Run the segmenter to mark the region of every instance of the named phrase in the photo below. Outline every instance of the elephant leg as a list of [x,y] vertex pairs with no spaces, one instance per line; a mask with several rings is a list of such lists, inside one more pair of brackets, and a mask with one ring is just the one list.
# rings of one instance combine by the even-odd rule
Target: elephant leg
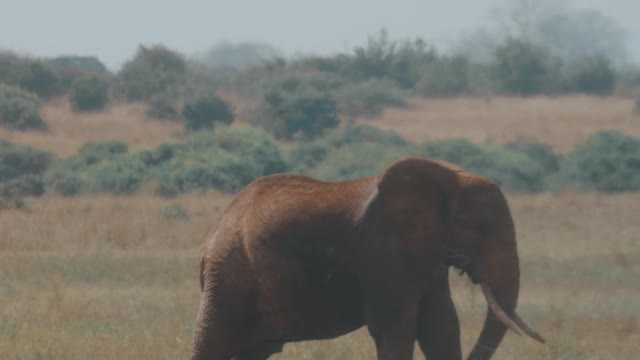
[[461,360],[460,330],[458,318],[455,307],[451,297],[449,286],[448,272],[445,272],[437,278],[433,290],[421,300],[417,328],[417,340],[421,349],[427,360]]
[[375,343],[378,360],[411,360],[413,357],[413,352],[416,333],[416,320],[418,308],[417,299],[415,302],[409,301],[400,292],[393,295],[395,301],[390,301],[375,302],[367,306],[367,325],[369,332]]
[[266,360],[272,355],[281,352],[285,343],[270,342],[272,343],[264,343],[259,345],[255,347],[249,351],[241,353],[231,360]]

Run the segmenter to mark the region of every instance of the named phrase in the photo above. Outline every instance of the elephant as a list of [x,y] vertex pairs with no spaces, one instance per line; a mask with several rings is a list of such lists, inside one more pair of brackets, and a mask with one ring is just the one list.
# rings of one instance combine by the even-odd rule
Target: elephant
[[414,157],[398,159],[376,175],[337,182],[326,182],[302,175],[282,173],[258,178],[237,193],[225,210],[218,226],[209,233],[200,258],[200,279],[201,297],[194,332],[191,360],[226,360],[267,359],[289,342],[335,338],[366,326],[375,346],[378,360],[412,360],[416,341],[427,360],[461,359],[460,326],[449,288],[448,269],[453,267],[466,274],[474,284],[480,284],[488,306],[482,330],[468,359],[490,359],[508,329],[544,343],[544,339],[523,321],[515,311],[520,285],[519,263],[514,224],[506,198],[498,185],[490,179],[470,173],[451,163]]

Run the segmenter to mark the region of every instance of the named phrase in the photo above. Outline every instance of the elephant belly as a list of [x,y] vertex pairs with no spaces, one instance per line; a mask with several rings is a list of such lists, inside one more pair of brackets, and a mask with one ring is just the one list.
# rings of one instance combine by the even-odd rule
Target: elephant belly
[[290,341],[297,341],[333,338],[350,332],[364,325],[363,303],[359,285],[355,277],[345,272],[327,272],[321,276],[302,271],[294,271],[289,273],[274,284],[262,284],[258,301],[261,327],[267,336]]

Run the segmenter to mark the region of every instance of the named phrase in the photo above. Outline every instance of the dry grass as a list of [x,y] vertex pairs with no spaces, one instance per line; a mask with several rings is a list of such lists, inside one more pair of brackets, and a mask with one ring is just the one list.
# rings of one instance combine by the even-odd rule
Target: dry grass
[[50,132],[24,131],[11,130],[0,127],[0,138],[17,143],[24,144],[51,151],[63,158],[75,153],[81,146],[90,141],[103,141],[118,140],[126,142],[132,148],[152,148],[174,137],[179,137],[183,135],[183,129],[180,123],[150,120],[145,115],[145,107],[141,104],[114,104],[104,111],[95,113],[74,113],[70,108],[67,99],[60,99],[53,102],[46,103],[43,107],[42,114],[50,128]]
[[[51,197],[30,200],[31,212],[7,210],[0,213],[0,359],[136,359],[143,358],[166,359],[187,358],[198,300],[197,256],[203,238],[211,226],[217,222],[229,196],[210,194],[206,196],[191,195],[169,200],[148,195],[124,198],[89,196],[70,199]],[[640,195],[556,194],[509,196],[518,228],[523,277],[520,313],[550,340],[546,347],[510,333],[495,358],[502,359],[635,359],[640,349],[640,243],[637,217]],[[373,346],[364,329],[353,334],[330,341],[289,344],[277,359],[373,359]],[[462,323],[464,350],[468,351],[479,331],[485,307],[481,294],[464,279],[452,274],[454,293]],[[188,221],[159,217],[161,209],[177,203],[191,216]]]
[[[86,196],[74,198],[45,197],[30,200],[30,211],[0,210],[0,360],[35,359],[187,359],[199,296],[196,260],[203,238],[211,226],[215,225],[230,196],[211,193],[205,196],[189,195],[168,199],[145,195],[130,197]],[[636,359],[640,349],[640,235],[640,194],[607,195],[566,193],[509,196],[519,234],[523,286],[519,313],[549,339],[546,347],[509,333],[496,355],[496,359]],[[599,128],[614,128],[640,136],[640,119],[632,116],[633,101],[614,98],[605,99],[578,96],[555,99],[547,98],[517,99],[510,98],[429,100],[414,101],[412,109],[388,109],[380,119],[362,119],[379,127],[392,129],[415,141],[447,137],[465,137],[480,142],[504,142],[519,134],[531,135],[563,152]],[[44,111],[52,130],[49,134],[0,130],[0,138],[51,150],[63,157],[73,153],[87,141],[120,139],[135,147],[151,147],[181,134],[180,125],[147,121],[140,105],[115,105],[103,114],[74,115],[65,103],[46,104]],[[333,340],[288,345],[276,359],[374,359],[374,348],[365,330]],[[454,295],[461,319],[464,351],[468,352],[479,331],[485,308],[481,293],[458,275],[452,275]],[[177,203],[190,215],[187,221],[159,216],[163,208]]]
[[580,142],[593,133],[602,129],[617,129],[636,136],[640,136],[640,117],[633,114],[634,100],[622,98],[601,98],[586,96],[564,96],[555,98],[545,97],[519,98],[496,97],[492,98],[426,99],[411,100],[409,108],[396,108],[388,109],[378,118],[363,118],[358,120],[388,130],[392,130],[413,141],[422,142],[427,140],[456,137],[469,139],[481,143],[487,142],[504,143],[519,135],[531,136],[554,147],[556,151],[569,152],[576,143]]

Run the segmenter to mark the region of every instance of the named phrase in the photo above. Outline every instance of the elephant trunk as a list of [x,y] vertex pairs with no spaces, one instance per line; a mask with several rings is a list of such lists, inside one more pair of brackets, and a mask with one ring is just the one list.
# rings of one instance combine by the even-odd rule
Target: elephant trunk
[[520,276],[518,256],[515,239],[515,232],[510,217],[506,217],[511,226],[500,227],[507,232],[495,235],[501,236],[503,241],[499,241],[491,244],[498,244],[499,248],[488,249],[485,254],[489,254],[487,257],[480,259],[479,279],[483,293],[488,305],[486,318],[479,338],[468,358],[470,360],[490,359],[502,340],[508,328],[520,335],[526,334],[535,340],[544,344],[545,340],[525,323],[520,318],[515,311],[519,294]]

